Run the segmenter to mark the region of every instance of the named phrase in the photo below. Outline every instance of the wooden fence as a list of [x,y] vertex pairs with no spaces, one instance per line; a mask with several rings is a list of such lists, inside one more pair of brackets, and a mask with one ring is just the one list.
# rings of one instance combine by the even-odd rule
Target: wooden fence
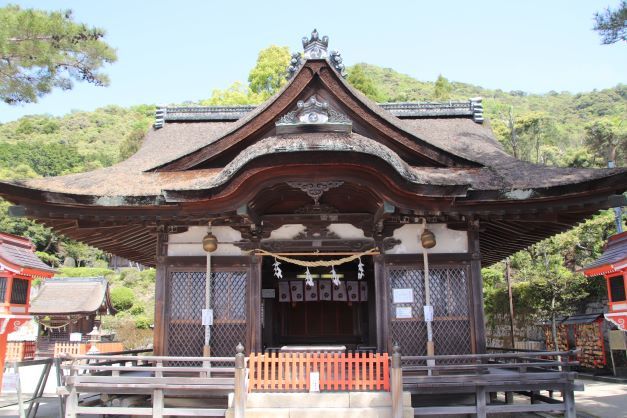
[[[245,403],[245,381],[246,375],[244,349],[240,344],[234,357],[171,357],[115,355],[64,355],[59,359],[66,362],[60,367],[70,374],[62,377],[64,386],[58,388],[58,394],[65,399],[65,412],[61,414],[67,418],[75,418],[80,415],[121,415],[163,417],[163,416],[224,417],[227,409],[208,406],[192,407],[165,405],[164,396],[198,397],[225,396],[234,391],[233,414],[234,418],[243,418]],[[79,404],[80,393],[94,393],[107,394],[108,406],[94,406],[90,403]],[[150,396],[148,405],[120,402],[125,397]]]
[[[91,346],[91,343],[67,342],[56,342],[54,349],[54,357],[58,357],[63,354],[72,355],[83,355],[87,353]],[[124,350],[122,343],[118,342],[107,342],[103,343],[96,343],[96,347],[100,353],[120,352]]]
[[279,392],[310,391],[310,375],[313,371],[319,373],[319,390],[324,391],[343,391],[348,390],[371,391],[389,391],[389,361],[388,354],[356,353],[277,353],[256,354],[252,353],[249,359],[249,391],[272,392]]
[[7,362],[13,362],[34,359],[36,349],[36,345],[34,341],[25,341],[23,342],[8,342],[7,345],[6,358],[5,356]]

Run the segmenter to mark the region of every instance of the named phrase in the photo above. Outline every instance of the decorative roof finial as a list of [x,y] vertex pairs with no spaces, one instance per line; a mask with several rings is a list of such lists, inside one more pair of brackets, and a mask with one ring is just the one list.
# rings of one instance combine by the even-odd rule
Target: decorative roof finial
[[302,57],[304,60],[315,59],[327,59],[331,65],[342,77],[346,77],[345,67],[342,61],[340,53],[336,51],[328,52],[328,44],[329,40],[328,36],[320,37],[316,29],[314,29],[310,38],[304,37],[302,39],[304,54],[296,53],[292,54],[290,64],[287,69],[286,77],[289,81],[298,71],[303,63]]
[[329,39],[328,36],[323,36],[321,40],[318,33],[316,29],[314,29],[309,40],[307,37],[303,37],[302,40],[304,51],[304,55],[305,59],[322,59],[327,58],[328,54],[327,53],[328,43]]

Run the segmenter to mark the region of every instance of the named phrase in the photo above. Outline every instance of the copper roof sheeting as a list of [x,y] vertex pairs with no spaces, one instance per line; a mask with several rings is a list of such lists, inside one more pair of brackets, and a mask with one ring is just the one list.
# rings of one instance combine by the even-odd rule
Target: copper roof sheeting
[[109,286],[107,280],[102,277],[93,277],[89,278],[58,278],[48,279],[44,281],[35,297],[31,300],[30,313],[34,315],[65,315],[103,313],[101,314],[115,313],[115,309],[112,307],[109,296]]
[[51,273],[56,272],[53,268],[41,261],[34,252],[34,246],[29,239],[8,234],[0,233],[0,265],[3,260],[13,265],[23,268],[38,270]]
[[[598,259],[581,269],[586,275],[598,275],[600,274],[613,272],[621,264],[623,268],[627,267],[627,231],[614,235],[609,238],[602,255]],[[607,271],[602,273],[598,271],[598,267],[607,266]],[[590,274],[588,272],[589,270],[595,270]]]

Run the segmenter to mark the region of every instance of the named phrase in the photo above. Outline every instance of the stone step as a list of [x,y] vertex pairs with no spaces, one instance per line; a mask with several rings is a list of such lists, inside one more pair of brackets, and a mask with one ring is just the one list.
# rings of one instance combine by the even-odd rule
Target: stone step
[[[247,408],[353,408],[376,407],[391,407],[391,396],[390,392],[334,392],[312,393],[295,393],[249,393],[247,396]],[[411,406],[411,398],[410,394],[405,392],[403,395],[403,406]]]
[[[246,408],[246,418],[330,418],[334,417],[351,418],[391,418],[392,414],[391,407],[372,407],[354,408],[332,407],[328,408],[318,407],[311,407],[307,408]],[[403,418],[413,418],[413,408],[409,407],[405,407],[403,413]],[[234,417],[232,409],[228,409],[226,414],[226,418],[230,418]]]
[[[391,396],[389,392],[325,392],[321,393],[247,393],[246,408],[246,418],[274,417],[283,418],[323,418],[338,417],[361,418],[386,418],[391,417]],[[405,391],[403,395],[404,417],[413,417],[413,409],[411,405],[411,395]],[[227,412],[226,417],[233,417],[233,412],[231,408]],[[229,406],[232,406],[232,397],[230,397]]]

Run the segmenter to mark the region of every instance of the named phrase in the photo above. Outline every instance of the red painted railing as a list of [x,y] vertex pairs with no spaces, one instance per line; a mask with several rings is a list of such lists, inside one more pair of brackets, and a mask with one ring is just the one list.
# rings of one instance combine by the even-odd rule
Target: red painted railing
[[35,355],[36,347],[35,342],[31,341],[26,341],[24,342],[8,342],[7,345],[6,357],[6,361],[20,361],[34,359]]
[[310,391],[310,373],[319,372],[319,387],[321,391],[344,391],[348,390],[369,391],[389,391],[389,358],[387,353],[380,354],[366,353],[278,353],[258,354],[252,353],[249,359],[249,391],[265,392],[287,392]]

